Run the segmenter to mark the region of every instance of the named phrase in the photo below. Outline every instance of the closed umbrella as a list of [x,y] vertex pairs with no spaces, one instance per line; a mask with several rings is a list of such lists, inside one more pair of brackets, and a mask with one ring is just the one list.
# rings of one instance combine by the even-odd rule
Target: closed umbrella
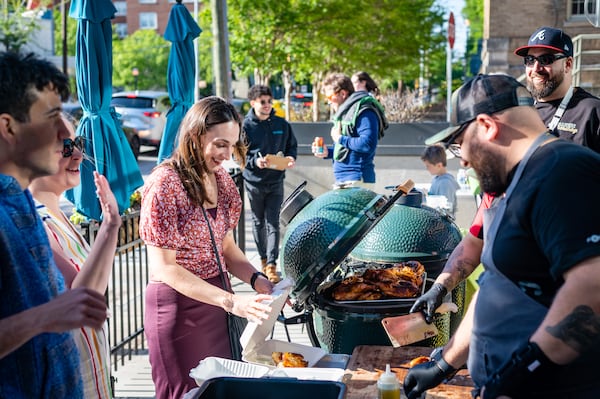
[[161,162],[172,154],[180,124],[184,116],[194,102],[195,62],[195,55],[193,41],[202,31],[194,20],[185,6],[181,4],[181,0],[177,0],[170,12],[168,21],[164,36],[166,40],[172,42],[168,63],[167,82],[168,90],[172,105],[167,114],[167,119],[159,150],[157,163]]
[[85,158],[81,165],[81,184],[66,193],[66,197],[75,204],[77,211],[92,219],[100,220],[101,210],[95,191],[93,173],[94,169],[106,177],[117,200],[121,214],[129,207],[131,194],[144,183],[137,163],[114,110],[110,105],[112,93],[112,29],[110,21],[116,10],[111,0],[72,0],[69,16],[78,20],[76,40],[76,77],[78,98],[84,112],[76,133],[85,138]]

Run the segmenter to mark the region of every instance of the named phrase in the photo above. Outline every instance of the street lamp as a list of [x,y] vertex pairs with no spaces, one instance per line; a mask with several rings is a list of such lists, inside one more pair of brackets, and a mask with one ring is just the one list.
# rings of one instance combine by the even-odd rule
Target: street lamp
[[137,68],[132,68],[132,74],[134,78],[134,88],[136,92],[138,89],[138,83],[139,69]]

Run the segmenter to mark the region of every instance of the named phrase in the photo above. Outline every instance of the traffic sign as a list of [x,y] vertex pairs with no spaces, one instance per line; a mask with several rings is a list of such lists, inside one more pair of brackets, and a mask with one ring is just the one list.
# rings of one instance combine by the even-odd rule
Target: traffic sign
[[451,49],[453,49],[454,44],[455,40],[455,21],[453,12],[450,12],[450,14],[448,24],[448,40],[450,48]]

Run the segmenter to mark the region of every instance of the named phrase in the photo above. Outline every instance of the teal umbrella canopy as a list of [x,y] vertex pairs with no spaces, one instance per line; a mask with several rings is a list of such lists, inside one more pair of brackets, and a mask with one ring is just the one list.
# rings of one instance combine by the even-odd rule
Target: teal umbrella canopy
[[85,138],[85,157],[80,167],[81,184],[66,192],[67,199],[74,203],[78,212],[92,219],[100,220],[102,212],[97,196],[93,176],[94,169],[106,177],[117,200],[121,214],[130,206],[130,195],[144,183],[139,168],[122,128],[116,113],[110,105],[112,93],[112,33],[111,20],[116,10],[111,0],[72,0],[69,17],[77,19],[76,52],[76,79],[78,98],[84,112],[76,133]]
[[193,41],[202,31],[194,20],[185,6],[178,1],[172,8],[170,12],[164,38],[172,43],[170,51],[168,63],[167,84],[172,106],[166,115],[167,119],[159,150],[157,163],[161,163],[165,159],[170,157],[176,144],[179,126],[184,116],[194,102],[195,62],[195,54]]

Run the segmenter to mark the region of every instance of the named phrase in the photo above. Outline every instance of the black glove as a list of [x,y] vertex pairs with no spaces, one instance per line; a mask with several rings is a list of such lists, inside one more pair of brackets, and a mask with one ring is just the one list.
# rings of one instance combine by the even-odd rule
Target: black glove
[[408,372],[403,383],[404,391],[408,399],[419,399],[424,392],[429,389],[437,386],[443,382],[452,378],[458,370],[454,368],[445,361],[442,356],[442,350],[435,352],[431,361],[413,366]]
[[547,373],[554,368],[559,366],[554,363],[544,354],[536,343],[528,342],[525,346],[514,352],[510,360],[495,373],[490,378],[484,385],[483,394],[483,399],[494,399],[501,395],[505,395],[511,397],[522,397],[524,393],[524,387],[535,387],[537,383],[544,384],[547,380]]
[[446,288],[442,284],[438,283],[434,283],[432,287],[425,293],[419,298],[415,301],[414,305],[410,309],[409,313],[414,313],[423,310],[424,312],[426,322],[430,324],[433,322],[434,318],[435,311],[442,303],[444,298],[448,292]]

